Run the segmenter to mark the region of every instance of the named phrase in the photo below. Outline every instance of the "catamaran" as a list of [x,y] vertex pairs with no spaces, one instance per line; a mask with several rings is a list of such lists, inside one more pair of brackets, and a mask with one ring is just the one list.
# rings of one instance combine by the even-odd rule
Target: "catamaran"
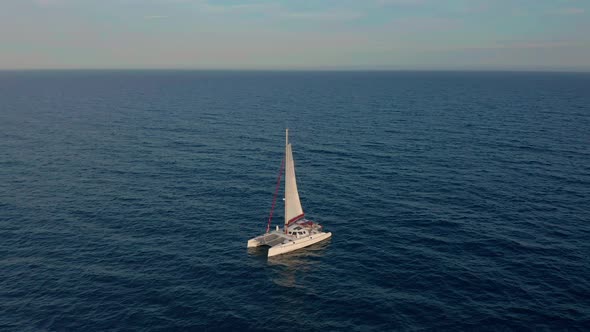
[[[288,129],[286,129],[286,140],[285,155],[277,181],[277,185],[266,229],[266,233],[248,240],[247,247],[269,246],[268,257],[279,255],[303,248],[327,239],[331,237],[332,233],[323,231],[323,227],[319,224],[306,218],[302,208],[298,193],[291,145],[288,136]],[[283,169],[285,173],[284,200],[284,225],[282,229],[277,225],[275,229],[271,231],[270,227]]]

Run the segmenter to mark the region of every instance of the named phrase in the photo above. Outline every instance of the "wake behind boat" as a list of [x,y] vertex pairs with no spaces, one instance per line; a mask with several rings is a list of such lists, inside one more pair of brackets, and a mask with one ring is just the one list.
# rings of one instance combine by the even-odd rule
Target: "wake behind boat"
[[[300,201],[297,186],[291,145],[288,139],[288,128],[286,131],[286,143],[284,164],[285,178],[285,194],[284,199],[285,223],[282,229],[277,225],[275,230],[270,231],[270,225],[280,182],[281,172],[277,183],[277,190],[275,193],[267,227],[266,233],[249,240],[247,244],[247,248],[262,246],[270,246],[268,253],[268,257],[279,255],[303,248],[331,237],[332,233],[323,231],[323,227],[319,224],[310,220],[306,219]],[[280,168],[282,173],[283,167]]]

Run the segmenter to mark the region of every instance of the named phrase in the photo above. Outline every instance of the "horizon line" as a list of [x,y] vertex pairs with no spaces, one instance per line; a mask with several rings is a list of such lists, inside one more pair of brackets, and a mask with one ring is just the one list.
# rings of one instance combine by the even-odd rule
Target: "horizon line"
[[0,68],[1,72],[16,71],[207,71],[258,72],[552,72],[575,73],[590,73],[590,68],[544,67],[504,67],[492,68],[488,67],[450,68],[414,68],[360,67],[324,67],[270,68],[234,68],[230,67],[224,68],[208,68],[188,67],[184,68],[166,67],[104,67],[100,68],[86,67],[69,68],[67,67],[46,68],[41,67],[37,68]]

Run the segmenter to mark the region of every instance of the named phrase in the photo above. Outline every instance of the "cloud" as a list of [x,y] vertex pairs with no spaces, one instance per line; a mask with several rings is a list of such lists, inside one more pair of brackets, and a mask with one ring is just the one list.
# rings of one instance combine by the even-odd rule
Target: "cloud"
[[412,6],[425,4],[426,0],[376,0],[376,3],[381,6],[391,5],[404,6]]
[[60,5],[65,3],[65,0],[33,0],[33,3],[37,4],[37,5],[45,7],[49,6]]
[[364,16],[361,12],[352,12],[341,11],[343,12],[335,11],[324,11],[326,12],[318,11],[315,12],[311,11],[309,12],[285,12],[279,15],[282,17],[292,19],[312,20],[329,21],[344,21],[355,20],[360,18]]
[[560,8],[554,11],[553,14],[564,15],[576,15],[585,13],[585,10],[582,8],[570,7],[566,7],[568,8]]
[[278,5],[270,3],[230,4],[223,5],[217,4],[212,4],[208,2],[204,2],[200,4],[200,8],[205,11],[212,13],[224,13],[241,12],[239,13],[248,12],[254,12],[269,13],[277,11],[280,7]]
[[571,41],[521,41],[517,42],[501,42],[494,44],[481,46],[471,47],[467,47],[463,49],[477,50],[494,49],[545,49],[554,48],[573,47],[584,46],[584,43]]
[[169,18],[169,16],[161,15],[151,15],[147,16],[144,16],[144,19],[149,20],[164,19]]
[[280,18],[284,19],[301,20],[334,21],[343,21],[354,20],[363,17],[365,13],[353,11],[341,11],[337,10],[319,11],[292,11],[277,3],[261,3],[239,4],[228,4],[224,5],[216,4],[212,4],[209,2],[202,2],[199,7],[204,11],[214,14],[252,13],[261,14],[270,17]]

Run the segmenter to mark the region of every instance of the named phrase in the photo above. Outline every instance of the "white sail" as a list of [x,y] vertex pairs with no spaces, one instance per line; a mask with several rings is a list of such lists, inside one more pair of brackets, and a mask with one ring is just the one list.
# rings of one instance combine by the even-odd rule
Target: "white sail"
[[296,181],[294,163],[292,153],[291,145],[288,141],[288,128],[286,134],[287,139],[286,140],[285,167],[285,223],[286,225],[300,218],[304,215],[298,193]]

